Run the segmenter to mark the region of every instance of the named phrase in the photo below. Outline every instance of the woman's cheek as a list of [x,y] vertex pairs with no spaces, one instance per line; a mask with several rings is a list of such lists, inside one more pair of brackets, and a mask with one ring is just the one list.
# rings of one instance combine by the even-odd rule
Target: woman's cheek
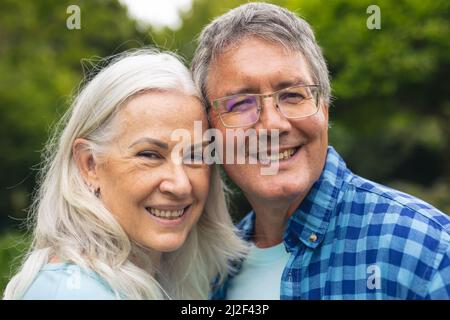
[[197,169],[198,170],[194,170],[191,183],[195,194],[202,202],[205,202],[208,194],[209,189],[210,175],[210,170],[209,166],[205,166]]

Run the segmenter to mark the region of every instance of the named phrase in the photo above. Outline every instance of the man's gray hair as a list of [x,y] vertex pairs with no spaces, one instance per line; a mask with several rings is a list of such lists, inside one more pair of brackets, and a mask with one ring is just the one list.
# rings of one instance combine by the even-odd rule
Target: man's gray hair
[[310,26],[306,21],[284,8],[271,4],[255,2],[242,5],[213,20],[201,33],[198,40],[199,44],[194,55],[191,67],[194,80],[201,93],[207,107],[211,106],[208,100],[207,83],[208,69],[211,62],[230,45],[239,41],[246,36],[256,36],[268,41],[278,43],[289,50],[300,51],[307,61],[314,82],[320,86],[320,96],[327,104],[330,102],[331,90],[327,65],[321,50],[317,43],[313,32]]

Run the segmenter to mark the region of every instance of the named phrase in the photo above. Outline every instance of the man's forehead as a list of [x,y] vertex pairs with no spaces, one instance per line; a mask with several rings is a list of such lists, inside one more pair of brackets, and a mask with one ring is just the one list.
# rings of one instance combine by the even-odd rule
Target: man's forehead
[[211,61],[213,61],[217,56],[235,51],[238,48],[244,44],[251,42],[259,42],[282,49],[284,53],[288,55],[297,52],[302,52],[299,48],[296,43],[293,43],[288,40],[284,41],[285,40],[269,39],[261,35],[255,34],[246,34],[244,35],[236,36],[225,41],[223,46],[214,48],[212,53],[212,57]]
[[[300,51],[296,53],[297,54],[284,57],[262,56],[258,57],[259,61],[255,62],[249,61],[246,63],[235,59],[231,64],[228,58],[223,55],[223,61],[221,57],[210,66],[207,78],[206,85],[207,93],[210,98],[219,98],[214,95],[227,96],[245,93],[261,93],[261,90],[267,90],[269,86],[273,91],[296,85],[309,85],[314,84],[310,68]],[[278,62],[273,60],[278,58]]]
[[[231,63],[229,62],[238,63],[251,63],[255,61],[259,58],[267,58],[267,52],[269,51],[274,54],[285,59],[298,59],[302,60],[305,59],[301,50],[296,48],[294,45],[285,44],[277,41],[271,41],[255,36],[246,36],[232,43],[221,49],[216,49],[209,64],[209,70],[216,68],[221,65]],[[264,49],[266,53],[263,52]]]

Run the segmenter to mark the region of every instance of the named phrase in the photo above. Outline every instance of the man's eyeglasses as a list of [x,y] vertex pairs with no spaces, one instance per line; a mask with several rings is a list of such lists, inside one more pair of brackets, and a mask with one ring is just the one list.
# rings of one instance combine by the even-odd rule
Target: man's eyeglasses
[[270,94],[239,94],[225,97],[213,100],[212,104],[219,116],[223,125],[229,128],[233,128],[249,126],[258,122],[262,108],[262,99],[269,97],[273,97],[276,106],[285,117],[291,119],[296,119],[305,118],[316,114],[319,109],[318,97],[319,89],[319,85],[299,85],[279,90]]

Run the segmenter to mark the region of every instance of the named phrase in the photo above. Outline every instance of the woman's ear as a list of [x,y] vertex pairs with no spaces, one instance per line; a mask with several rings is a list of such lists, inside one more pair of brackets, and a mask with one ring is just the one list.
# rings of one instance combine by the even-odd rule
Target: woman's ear
[[97,166],[88,141],[85,139],[79,138],[74,141],[72,148],[74,159],[79,170],[84,180],[87,185],[96,189],[99,185],[99,181]]

